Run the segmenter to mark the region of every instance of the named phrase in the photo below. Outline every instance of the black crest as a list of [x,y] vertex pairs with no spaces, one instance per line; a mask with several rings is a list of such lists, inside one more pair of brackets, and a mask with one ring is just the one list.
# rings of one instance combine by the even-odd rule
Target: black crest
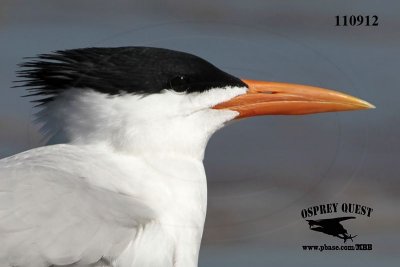
[[27,87],[31,95],[42,95],[46,97],[38,101],[44,103],[52,100],[54,96],[70,88],[90,89],[107,94],[113,95],[121,93],[149,94],[158,93],[164,89],[170,89],[180,92],[202,92],[211,88],[230,86],[247,86],[241,80],[224,72],[208,62],[196,56],[186,53],[161,48],[141,47],[119,47],[115,48],[87,48],[59,51],[49,54],[42,54],[25,63],[21,64],[22,69],[18,73],[19,78],[23,78],[21,87]]

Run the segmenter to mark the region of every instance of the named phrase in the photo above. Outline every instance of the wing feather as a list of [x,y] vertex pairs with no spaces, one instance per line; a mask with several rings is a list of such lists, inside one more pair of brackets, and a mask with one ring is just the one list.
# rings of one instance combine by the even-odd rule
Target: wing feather
[[[0,266],[43,266],[72,264],[78,262],[85,264],[95,263],[105,256],[109,257],[118,256],[135,235],[137,226],[152,217],[152,211],[143,203],[133,196],[127,195],[94,183],[95,175],[109,175],[108,171],[101,172],[100,163],[90,163],[82,164],[89,155],[65,146],[64,147],[33,150],[0,161]],[[104,180],[108,177],[99,177]],[[115,180],[117,177],[109,177]]]

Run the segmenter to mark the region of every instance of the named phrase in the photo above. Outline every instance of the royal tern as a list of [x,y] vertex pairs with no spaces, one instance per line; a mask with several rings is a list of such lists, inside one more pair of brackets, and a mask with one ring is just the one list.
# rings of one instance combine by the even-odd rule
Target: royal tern
[[304,85],[239,79],[224,72],[203,59],[190,54],[166,49],[145,47],[120,47],[116,48],[88,48],[67,50],[41,55],[23,64],[19,76],[23,78],[21,86],[26,87],[30,95],[42,97],[38,101],[41,108],[37,118],[49,142],[58,143],[29,150],[0,160],[0,267],[92,266],[139,267],[196,267],[207,207],[207,189],[205,172],[202,162],[206,145],[211,135],[231,120],[261,115],[304,114],[374,108],[370,103],[342,93]]

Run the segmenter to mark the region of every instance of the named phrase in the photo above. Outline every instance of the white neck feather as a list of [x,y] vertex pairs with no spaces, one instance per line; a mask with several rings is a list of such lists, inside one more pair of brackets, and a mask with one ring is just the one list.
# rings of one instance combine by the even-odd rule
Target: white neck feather
[[71,89],[58,96],[54,101],[47,103],[38,114],[38,122],[43,123],[43,129],[50,143],[69,143],[79,145],[102,145],[107,146],[118,152],[143,156],[147,155],[164,154],[179,156],[191,157],[202,160],[207,143],[212,134],[237,115],[235,111],[210,109],[215,105],[246,92],[246,88],[215,88],[206,92],[187,94],[166,90],[161,93],[146,96],[138,95],[122,95],[110,96],[90,90]]

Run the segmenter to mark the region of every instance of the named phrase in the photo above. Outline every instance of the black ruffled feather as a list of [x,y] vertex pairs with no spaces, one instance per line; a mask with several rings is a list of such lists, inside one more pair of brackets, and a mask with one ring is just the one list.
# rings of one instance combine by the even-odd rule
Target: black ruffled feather
[[49,102],[62,92],[71,88],[91,89],[103,93],[113,95],[121,93],[148,94],[158,93],[165,89],[170,89],[180,92],[202,92],[211,88],[230,86],[247,86],[241,80],[222,71],[208,62],[196,56],[186,53],[161,48],[143,47],[119,47],[115,48],[88,48],[59,51],[49,54],[43,54],[34,58],[30,58],[27,62],[20,64],[21,69],[18,73],[18,77],[23,78],[16,87],[26,87],[29,92],[28,96],[45,96],[36,102],[40,104]]

